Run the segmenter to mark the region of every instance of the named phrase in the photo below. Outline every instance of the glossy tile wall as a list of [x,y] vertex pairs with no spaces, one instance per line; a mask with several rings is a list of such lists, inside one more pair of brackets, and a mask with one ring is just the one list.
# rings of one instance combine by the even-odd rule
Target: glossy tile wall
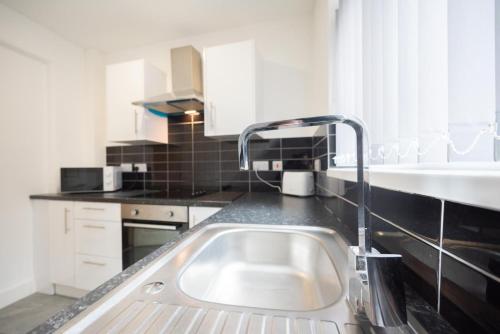
[[[383,252],[403,254],[404,280],[410,286],[461,333],[500,333],[500,212],[447,201],[436,198],[372,187],[372,222],[374,247]],[[325,171],[316,172],[318,194],[324,203],[336,217],[335,225],[351,243],[356,243],[356,183],[327,177]]]
[[[255,192],[266,191],[278,191],[258,180],[253,171],[240,171],[238,163],[237,143],[235,139],[224,141],[204,136],[204,128],[203,115],[195,116],[181,116],[169,117],[169,145],[148,145],[107,147],[107,165],[118,165],[122,163],[146,163],[149,170],[145,173],[132,172],[123,174],[123,189],[185,190],[190,191],[250,191]],[[253,139],[250,145],[250,160],[282,160],[284,169],[312,169],[312,137],[300,138],[274,139],[269,140]],[[273,185],[281,185],[282,171],[260,171],[259,176]]]

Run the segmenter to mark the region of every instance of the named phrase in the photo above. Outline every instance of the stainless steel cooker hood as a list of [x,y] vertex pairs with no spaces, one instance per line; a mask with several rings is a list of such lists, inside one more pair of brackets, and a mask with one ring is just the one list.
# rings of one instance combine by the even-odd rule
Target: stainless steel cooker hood
[[171,49],[172,90],[172,92],[167,93],[144,100],[133,102],[134,105],[142,106],[150,111],[163,113],[168,115],[183,113],[187,111],[203,111],[204,107],[203,98],[202,63],[200,54],[193,46],[185,46]]

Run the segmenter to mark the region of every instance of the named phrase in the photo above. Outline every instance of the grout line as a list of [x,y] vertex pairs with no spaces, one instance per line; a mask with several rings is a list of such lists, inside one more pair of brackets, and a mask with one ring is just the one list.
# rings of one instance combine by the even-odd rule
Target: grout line
[[[280,149],[287,150],[302,150],[311,149],[312,151],[312,147],[299,146],[297,147],[283,147]],[[275,150],[275,148],[266,148],[268,149],[264,149],[267,150]]]
[[167,178],[167,184],[166,189],[169,194],[170,191],[170,174],[168,170],[169,170],[169,147],[170,146],[166,145],[166,160]]
[[222,183],[223,185],[222,178],[222,174],[223,176],[222,169],[222,154],[221,150],[222,146],[222,142],[220,141],[218,141],[219,152],[218,156],[219,156],[219,192],[222,192]]
[[500,283],[500,278],[489,272],[467,261],[450,252],[445,249],[442,249],[442,253],[450,257],[451,257],[457,261],[484,275],[498,283]]
[[280,138],[280,159],[282,167],[280,172],[280,176],[281,180],[280,185],[282,188],[280,189],[283,189],[283,183],[282,185],[283,175],[284,166],[283,159],[282,142],[282,138]]
[[422,242],[430,246],[435,249],[439,252],[441,248],[437,245],[436,245],[422,237],[415,233],[407,229],[402,227],[391,221],[387,219],[372,212],[371,213],[372,215],[381,220],[389,224],[405,233]]
[[[142,145],[142,151],[143,159],[141,159],[145,162],[143,162],[147,167],[146,159],[146,146],[144,145]],[[144,173],[143,178],[143,190],[146,190],[146,176]],[[147,168],[146,169],[146,174],[147,172]]]
[[441,280],[442,270],[442,256],[443,244],[444,210],[444,200],[441,200],[441,205],[440,226],[439,247],[438,262],[437,283],[437,310],[438,314],[440,312],[441,304],[441,284],[442,278]]
[[191,169],[192,173],[191,177],[192,185],[191,184],[192,193],[196,192],[195,191],[195,187],[194,168],[194,115],[191,115],[191,160]]
[[327,135],[326,135],[321,138],[323,139],[320,139],[317,143],[312,145],[312,148],[315,148],[316,147],[321,143],[327,138]]
[[322,154],[318,156],[311,158],[315,160],[316,159],[320,159],[324,157],[328,157],[329,153],[327,153],[329,152]]

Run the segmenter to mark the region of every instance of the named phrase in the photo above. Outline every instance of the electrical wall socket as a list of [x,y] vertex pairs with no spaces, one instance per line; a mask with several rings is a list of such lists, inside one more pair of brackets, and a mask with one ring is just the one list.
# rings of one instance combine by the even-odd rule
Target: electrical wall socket
[[314,162],[314,170],[317,171],[321,171],[321,160],[319,159],[315,159]]
[[137,172],[147,172],[147,164],[145,163],[135,163],[134,166],[135,167],[137,168]]
[[122,172],[132,172],[133,168],[133,167],[132,163],[121,163],[121,168]]
[[279,161],[272,161],[272,170],[275,171],[282,171],[283,169],[283,164],[281,160],[277,160]]
[[269,162],[267,161],[253,161],[253,170],[262,171],[269,171]]

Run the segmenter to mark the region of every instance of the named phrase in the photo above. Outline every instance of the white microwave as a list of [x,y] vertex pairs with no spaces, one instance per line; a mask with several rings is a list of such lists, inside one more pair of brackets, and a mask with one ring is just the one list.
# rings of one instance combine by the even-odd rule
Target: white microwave
[[122,172],[121,167],[108,166],[106,167],[72,168],[61,168],[61,192],[66,193],[100,192],[107,192],[119,190],[122,186]]

